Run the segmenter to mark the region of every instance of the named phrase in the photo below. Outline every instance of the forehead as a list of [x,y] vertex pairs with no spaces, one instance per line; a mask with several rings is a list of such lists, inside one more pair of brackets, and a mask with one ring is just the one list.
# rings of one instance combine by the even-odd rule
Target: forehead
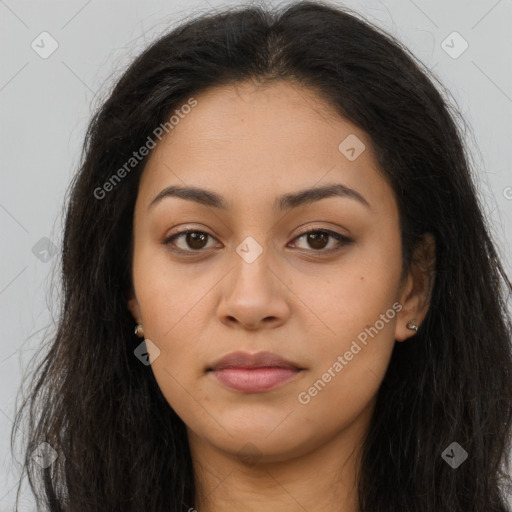
[[[369,137],[366,133],[342,117],[315,91],[286,82],[279,82],[262,86],[249,82],[243,84],[214,87],[194,97],[197,103],[187,114],[182,114],[178,122],[152,151],[141,178],[139,193],[142,201],[147,204],[165,187],[171,185],[190,185],[215,190],[228,197],[247,198],[264,198],[269,205],[275,196],[292,191],[334,182],[339,182],[360,192],[370,201],[378,199],[384,208],[393,206],[392,190],[378,168]],[[356,158],[347,158],[347,144],[357,151]]]

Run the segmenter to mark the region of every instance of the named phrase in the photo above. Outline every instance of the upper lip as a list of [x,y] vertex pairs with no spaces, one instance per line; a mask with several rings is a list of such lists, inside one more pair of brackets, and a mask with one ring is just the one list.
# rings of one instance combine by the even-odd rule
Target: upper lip
[[303,369],[297,364],[275,354],[270,352],[260,352],[255,354],[247,353],[249,352],[238,351],[229,354],[223,357],[207,368],[208,371],[229,368],[257,368],[272,367],[296,369]]

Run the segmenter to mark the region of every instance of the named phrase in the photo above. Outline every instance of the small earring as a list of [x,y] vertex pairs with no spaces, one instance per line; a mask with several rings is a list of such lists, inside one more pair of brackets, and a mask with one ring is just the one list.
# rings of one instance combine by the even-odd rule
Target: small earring
[[418,325],[413,322],[409,322],[407,325],[407,328],[416,332],[417,332],[418,328]]
[[143,327],[142,324],[137,324],[135,328],[135,335],[142,338],[143,337],[144,337]]

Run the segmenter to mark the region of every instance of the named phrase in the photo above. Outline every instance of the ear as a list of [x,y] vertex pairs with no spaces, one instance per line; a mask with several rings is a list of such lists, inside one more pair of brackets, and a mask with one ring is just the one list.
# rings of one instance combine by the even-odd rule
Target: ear
[[415,331],[406,327],[409,322],[413,322],[420,327],[428,311],[432,295],[435,279],[436,250],[435,237],[430,233],[426,233],[415,247],[409,273],[406,277],[400,291],[399,302],[403,307],[397,315],[397,321],[395,331],[395,340],[399,342],[404,341],[415,334]]
[[128,307],[134,319],[137,324],[142,323],[142,319],[140,309],[139,303],[138,302],[133,291],[132,290],[129,294],[128,301],[127,300]]

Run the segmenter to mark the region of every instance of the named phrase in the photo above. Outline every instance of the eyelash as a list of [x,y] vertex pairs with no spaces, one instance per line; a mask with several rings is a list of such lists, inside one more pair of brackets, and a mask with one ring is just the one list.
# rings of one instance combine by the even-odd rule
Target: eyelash
[[[339,233],[326,229],[314,229],[300,234],[293,240],[297,240],[307,235],[322,233],[327,235],[332,238],[336,239],[340,243],[337,247],[325,250],[326,249],[321,249],[317,250],[311,249],[311,252],[327,255],[339,251],[343,247],[353,242],[353,240]],[[204,251],[202,249],[196,250],[183,250],[175,247],[171,247],[173,241],[182,236],[192,233],[204,234],[211,238],[215,238],[207,232],[195,229],[187,229],[176,233],[165,239],[162,243],[175,253],[190,256],[194,253],[198,254]]]

